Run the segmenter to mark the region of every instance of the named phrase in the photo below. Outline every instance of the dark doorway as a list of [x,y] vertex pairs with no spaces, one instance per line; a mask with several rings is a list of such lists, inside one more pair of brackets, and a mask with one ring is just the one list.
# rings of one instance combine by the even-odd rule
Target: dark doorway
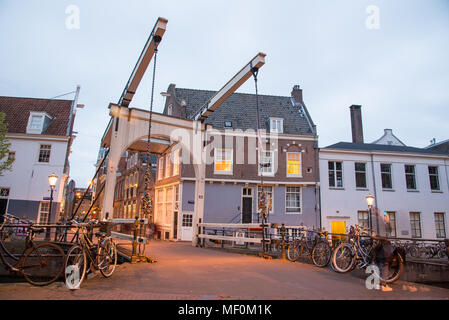
[[176,239],[177,239],[178,219],[178,212],[176,211],[174,211],[174,215],[173,230],[173,238]]
[[4,215],[6,212],[8,201],[8,199],[0,199],[0,223],[3,223],[4,219]]
[[242,223],[252,223],[252,198],[247,197],[243,197],[242,202],[243,200],[242,209]]

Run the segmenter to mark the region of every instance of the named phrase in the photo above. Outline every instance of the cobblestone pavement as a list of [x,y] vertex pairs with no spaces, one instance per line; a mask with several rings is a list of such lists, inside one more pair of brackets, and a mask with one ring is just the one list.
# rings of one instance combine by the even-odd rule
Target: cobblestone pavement
[[137,299],[181,299],[185,300],[246,299],[250,300],[257,299],[365,299],[449,299],[449,289],[398,281],[392,285],[393,292],[384,292],[366,289],[363,274],[359,273],[339,274],[329,269],[321,269],[305,263],[276,260],[266,260],[253,256],[192,247],[189,243],[178,243],[159,241],[152,241],[147,251],[151,257],[156,259],[158,263],[140,263],[133,265],[126,263],[118,266],[116,271],[111,278],[106,279],[95,273],[82,283],[81,290],[69,291],[61,281],[46,287],[34,287],[25,282],[17,283],[0,283],[0,299],[43,299],[47,300],[70,299],[92,300]]

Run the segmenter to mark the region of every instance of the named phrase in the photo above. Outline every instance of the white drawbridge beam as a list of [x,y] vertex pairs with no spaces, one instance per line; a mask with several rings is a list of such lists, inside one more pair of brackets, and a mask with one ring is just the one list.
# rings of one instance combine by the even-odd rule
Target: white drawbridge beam
[[121,96],[118,103],[119,106],[128,107],[141,81],[148,66],[154,55],[157,45],[161,40],[166,30],[166,27],[168,20],[159,17],[150,35],[129,79]]
[[197,121],[198,120],[202,122],[211,114],[231,95],[244,83],[251,77],[253,68],[259,69],[265,64],[265,60],[266,54],[262,53],[259,53],[246,65],[227,83],[204,104],[201,108],[192,118]]

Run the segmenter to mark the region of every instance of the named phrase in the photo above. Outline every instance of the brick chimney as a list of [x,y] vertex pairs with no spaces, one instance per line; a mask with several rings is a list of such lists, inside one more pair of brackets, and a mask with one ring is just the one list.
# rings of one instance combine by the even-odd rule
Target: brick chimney
[[291,93],[291,95],[297,104],[298,103],[302,103],[300,104],[304,105],[303,98],[302,90],[299,85],[294,85],[293,89]]
[[361,106],[359,105],[354,105],[350,106],[351,125],[352,133],[352,142],[355,143],[364,143],[363,132],[362,120],[361,111]]

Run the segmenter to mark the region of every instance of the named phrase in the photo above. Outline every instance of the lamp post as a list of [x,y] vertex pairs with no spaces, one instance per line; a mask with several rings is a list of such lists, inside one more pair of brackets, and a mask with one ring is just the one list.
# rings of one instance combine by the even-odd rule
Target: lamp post
[[366,195],[366,202],[368,206],[369,210],[369,227],[371,230],[372,226],[372,208],[374,204],[375,200],[374,195],[373,197],[370,193],[367,197]]
[[[53,197],[53,193],[57,182],[58,176],[56,176],[53,172],[48,178],[49,185],[51,190],[50,198],[50,202],[48,218],[48,224],[50,224],[51,220],[52,207]],[[50,228],[47,228],[46,233],[46,240],[49,240],[50,238]]]

